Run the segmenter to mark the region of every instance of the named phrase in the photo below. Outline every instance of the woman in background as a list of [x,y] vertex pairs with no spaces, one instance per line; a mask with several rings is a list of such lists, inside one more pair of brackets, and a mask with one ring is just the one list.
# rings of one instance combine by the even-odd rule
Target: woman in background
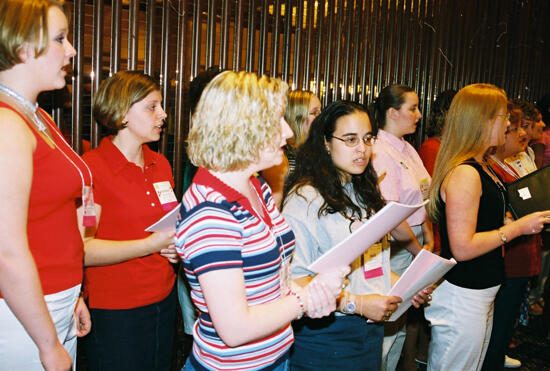
[[0,126],[2,133],[0,141],[0,370],[70,370],[76,359],[77,336],[83,336],[90,331],[89,314],[83,301],[79,296],[83,272],[83,245],[78,230],[76,215],[76,204],[91,187],[91,175],[85,164],[64,140],[56,125],[44,110],[37,106],[37,97],[40,92],[64,88],[66,69],[76,52],[67,39],[69,28],[62,1],[44,0],[1,0],[0,5]]
[[[97,223],[83,231],[85,242],[85,291],[94,325],[84,342],[90,370],[171,370],[176,307],[175,273],[171,264],[178,261],[174,246],[174,231],[149,233],[144,230],[177,205],[173,189],[174,184],[170,165],[164,156],[151,150],[145,143],[159,141],[166,114],[161,106],[162,98],[159,85],[150,77],[139,71],[120,71],[102,82],[94,98],[93,113],[97,121],[116,134],[103,138],[98,147],[82,156],[93,172],[94,179]],[[80,207],[78,216],[83,217],[84,210]]]
[[431,322],[432,336],[429,351],[428,370],[477,370],[481,368],[490,337],[493,317],[493,302],[505,274],[501,248],[503,244],[523,235],[540,233],[546,223],[550,222],[550,211],[533,213],[515,221],[505,221],[505,190],[499,179],[491,173],[486,162],[486,154],[490,147],[504,144],[507,124],[507,100],[504,91],[490,84],[474,84],[461,89],[452,101],[447,117],[439,153],[436,162],[428,209],[431,219],[440,224],[441,232],[441,257],[454,258],[458,263],[445,275],[444,279],[434,292],[431,305],[425,309],[426,318]]
[[[283,212],[296,236],[296,247],[291,266],[293,277],[305,283],[314,274],[306,268],[323,254],[350,235],[353,231],[385,205],[377,186],[377,177],[370,162],[372,146],[376,138],[366,111],[362,106],[349,102],[337,101],[328,105],[314,121],[308,138],[298,151],[296,168],[286,187]],[[381,365],[383,326],[379,323],[367,323],[367,318],[376,321],[387,320],[396,309],[402,298],[386,295],[398,277],[391,270],[389,264],[389,242],[385,237],[352,263],[352,271],[339,304],[339,312],[322,319],[303,319],[293,323],[296,339],[291,355],[291,369],[296,370],[326,369],[337,370],[379,370]],[[416,239],[412,239],[405,221],[391,233],[396,239],[408,243],[418,244]],[[412,301],[417,306],[423,302],[428,290]]]
[[341,290],[343,279],[349,268],[319,276],[304,288],[291,282],[288,265],[294,248],[294,235],[276,207],[267,183],[254,175],[259,171],[281,163],[283,156],[282,148],[292,133],[284,119],[287,85],[280,80],[245,72],[225,71],[214,78],[203,92],[194,115],[189,137],[188,155],[193,163],[199,168],[191,186],[184,195],[180,212],[181,220],[177,225],[176,246],[183,261],[185,272],[191,287],[191,297],[200,314],[193,330],[194,341],[192,353],[185,364],[184,370],[235,369],[247,370],[251,369],[286,370],[289,350],[294,340],[290,321],[305,315],[317,318],[328,315],[335,309],[335,301]]
[[289,93],[287,103],[285,110],[285,118],[293,133],[293,137],[289,138],[287,143],[284,148],[284,158],[281,164],[262,171],[262,176],[266,181],[270,187],[274,198],[278,207],[281,206],[282,195],[285,181],[293,172],[295,167],[297,150],[302,143],[307,139],[309,130],[313,121],[321,113],[321,103],[317,96],[310,91],[300,90],[296,90]]
[[[422,116],[419,110],[419,98],[411,87],[396,84],[384,87],[373,105],[373,117],[378,128],[377,141],[373,147],[373,166],[379,177],[379,185],[383,198],[387,201],[395,201],[407,204],[418,204],[428,197],[428,190],[431,179],[415,149],[404,139],[405,135],[415,133],[418,122]],[[405,247],[397,241],[392,241],[390,262],[392,270],[400,276],[410,264],[413,258],[423,247],[430,251],[433,249],[433,240],[432,225],[426,217],[426,212],[422,207],[406,220],[420,244],[410,244]],[[406,335],[405,324],[405,315],[400,320],[386,325],[384,343],[383,370],[395,370],[401,354]]]
[[453,98],[456,94],[456,90],[446,90],[438,94],[433,104],[428,124],[427,131],[428,138],[423,142],[418,151],[418,153],[426,169],[431,176],[433,173],[435,162],[441,141],[441,137],[446,115]]
[[[519,314],[521,305],[525,297],[527,285],[530,279],[540,273],[541,263],[541,255],[540,236],[521,236],[504,245],[504,258],[506,277],[495,298],[493,326],[491,336],[483,366],[483,370],[500,370],[505,364],[520,367],[521,361],[505,356],[512,337],[515,321]],[[522,111],[511,109],[513,105],[509,103],[510,123],[506,130],[505,141],[503,145],[495,147],[494,152],[488,157],[489,169],[494,171],[505,184],[510,183],[520,178],[516,171],[503,160],[508,157],[525,150],[526,145],[526,133],[521,126]]]

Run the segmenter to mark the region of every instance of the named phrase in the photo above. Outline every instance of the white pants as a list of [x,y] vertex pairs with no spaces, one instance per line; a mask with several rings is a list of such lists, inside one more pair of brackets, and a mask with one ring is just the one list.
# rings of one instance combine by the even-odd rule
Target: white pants
[[463,288],[452,284],[444,280],[434,291],[430,305],[425,308],[426,319],[431,323],[431,341],[429,347],[428,370],[442,370],[446,371],[461,370],[480,370],[482,366],[492,330],[494,299],[501,285],[481,290]]
[[[384,324],[384,335],[382,355],[382,371],[395,371],[398,364],[406,337],[406,316],[404,315],[394,322],[389,322]],[[392,244],[391,249],[390,266],[392,271],[398,275],[402,275],[411,263],[413,259],[412,254],[404,248],[396,246]],[[422,225],[410,227],[421,245],[423,244],[423,236]]]
[[[23,370],[27,371],[44,370],[39,357],[39,352],[36,345],[7,305],[5,299],[0,299],[0,370],[4,371]],[[76,362],[77,331],[76,322],[74,316],[74,310],[80,291],[80,284],[72,288],[56,293],[44,296],[49,312],[57,331],[57,335],[61,343],[66,349],[73,360],[73,369],[76,369]]]

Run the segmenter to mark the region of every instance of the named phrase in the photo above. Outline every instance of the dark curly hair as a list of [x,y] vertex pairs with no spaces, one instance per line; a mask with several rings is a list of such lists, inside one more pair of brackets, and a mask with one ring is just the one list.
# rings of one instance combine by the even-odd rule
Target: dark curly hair
[[367,113],[364,107],[356,103],[347,101],[337,101],[329,104],[313,122],[307,139],[298,150],[295,170],[285,185],[283,196],[283,209],[286,197],[293,193],[300,195],[300,188],[307,185],[316,188],[325,201],[318,212],[319,218],[323,215],[338,213],[351,220],[353,216],[370,217],[385,205],[378,187],[378,178],[370,161],[362,174],[351,175],[351,180],[357,201],[356,205],[346,193],[340,177],[341,171],[334,164],[331,157],[326,148],[325,141],[329,141],[335,130],[337,121],[340,118],[356,112],[363,112]]

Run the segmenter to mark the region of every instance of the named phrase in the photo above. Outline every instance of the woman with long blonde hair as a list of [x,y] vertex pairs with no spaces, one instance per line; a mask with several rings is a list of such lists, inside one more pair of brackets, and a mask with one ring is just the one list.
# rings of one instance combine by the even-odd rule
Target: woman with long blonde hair
[[431,322],[432,330],[428,364],[428,370],[477,370],[481,368],[492,328],[494,298],[505,276],[501,245],[521,235],[539,233],[550,220],[550,211],[532,213],[515,221],[505,220],[506,201],[504,188],[500,180],[487,168],[486,155],[490,147],[502,145],[505,139],[505,131],[508,124],[507,99],[504,91],[490,84],[474,84],[461,89],[454,98],[449,110],[432,181],[428,214],[441,228],[441,256],[455,259],[458,263],[445,277],[433,294],[432,304],[425,309],[426,318]]

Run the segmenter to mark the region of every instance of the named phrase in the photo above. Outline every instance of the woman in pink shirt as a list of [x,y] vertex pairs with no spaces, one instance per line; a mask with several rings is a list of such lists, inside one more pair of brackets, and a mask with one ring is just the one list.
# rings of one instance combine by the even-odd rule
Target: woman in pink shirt
[[[414,133],[422,115],[419,109],[419,98],[412,88],[404,85],[393,84],[382,89],[378,97],[373,105],[372,116],[378,129],[377,140],[373,147],[373,165],[379,177],[379,187],[384,199],[407,204],[418,204],[428,197],[428,191],[431,179],[418,154],[411,144],[404,139],[405,135]],[[404,319],[386,327],[383,349],[383,362],[388,370],[396,369],[405,338]],[[426,210],[422,208],[406,219],[411,228],[411,238],[417,238],[422,246],[431,251],[433,247],[433,235],[431,223],[426,219]],[[390,265],[392,270],[399,275],[404,272],[420,249],[408,250],[404,248],[402,244],[392,240]],[[415,246],[411,244],[406,246]]]

